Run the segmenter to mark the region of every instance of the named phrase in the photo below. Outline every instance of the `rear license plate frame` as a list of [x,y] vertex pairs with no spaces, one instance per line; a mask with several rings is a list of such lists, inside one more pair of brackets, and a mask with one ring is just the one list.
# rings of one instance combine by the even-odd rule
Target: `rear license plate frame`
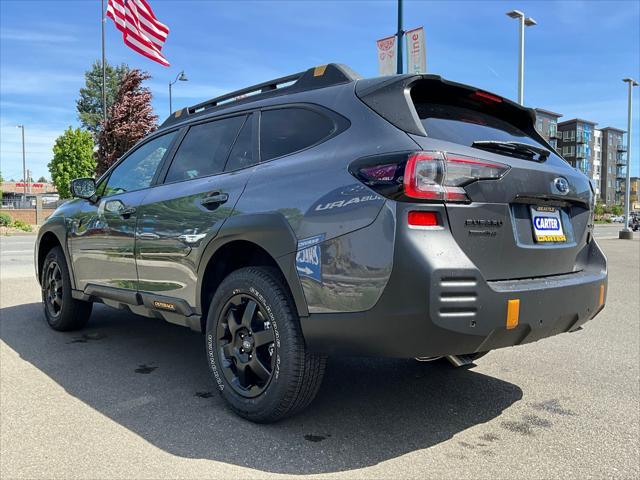
[[560,209],[556,207],[530,205],[531,218],[531,222],[534,241],[537,243],[566,243],[567,239],[562,221],[562,217]]

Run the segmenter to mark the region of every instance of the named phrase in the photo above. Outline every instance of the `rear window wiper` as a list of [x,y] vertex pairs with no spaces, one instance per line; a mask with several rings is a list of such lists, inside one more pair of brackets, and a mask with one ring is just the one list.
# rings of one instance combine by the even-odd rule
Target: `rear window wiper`
[[545,161],[551,152],[548,149],[525,143],[516,141],[504,141],[485,140],[481,141],[474,141],[472,147],[483,149],[489,151],[497,151],[505,153],[511,153],[512,155],[521,157],[523,155],[531,157],[538,155],[538,161]]

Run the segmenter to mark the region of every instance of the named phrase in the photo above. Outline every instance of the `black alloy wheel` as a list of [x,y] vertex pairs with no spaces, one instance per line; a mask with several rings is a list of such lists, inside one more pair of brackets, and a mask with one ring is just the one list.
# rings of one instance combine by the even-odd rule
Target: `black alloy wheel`
[[48,265],[44,277],[44,281],[42,282],[43,296],[45,300],[45,307],[52,318],[58,318],[61,313],[63,305],[63,283],[62,272],[59,265],[56,261],[51,261]]
[[217,328],[217,337],[219,348],[220,361],[223,373],[227,381],[236,392],[244,397],[251,398],[258,396],[266,389],[270,382],[274,371],[276,355],[275,334],[264,306],[252,295],[241,293],[230,298],[223,308],[221,319]]
[[57,246],[48,251],[43,262],[40,278],[43,307],[45,319],[51,328],[58,331],[67,331],[80,329],[86,324],[91,314],[92,308],[92,302],[73,298],[72,291],[72,286],[65,256],[61,247]]
[[254,422],[265,423],[274,422],[294,414],[309,405],[319,390],[326,364],[326,357],[307,350],[295,304],[280,271],[276,267],[252,266],[232,271],[218,286],[209,306],[205,330],[205,348],[210,370],[221,395],[231,409],[240,416]]

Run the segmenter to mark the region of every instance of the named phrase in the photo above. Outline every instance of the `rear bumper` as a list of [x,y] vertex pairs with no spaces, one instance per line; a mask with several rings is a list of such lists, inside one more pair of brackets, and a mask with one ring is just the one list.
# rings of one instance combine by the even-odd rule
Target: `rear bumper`
[[[349,313],[313,314],[300,320],[307,345],[313,351],[331,354],[371,355],[409,358],[414,357],[473,353],[527,343],[561,333],[575,330],[598,314],[604,306],[607,292],[606,258],[593,239],[581,253],[580,272],[521,280],[487,282],[472,263],[457,246],[448,228],[437,231],[408,230],[400,228],[396,236],[393,271],[386,288],[376,305],[369,311]],[[519,300],[519,314],[517,327],[508,329],[506,324],[508,300]]]

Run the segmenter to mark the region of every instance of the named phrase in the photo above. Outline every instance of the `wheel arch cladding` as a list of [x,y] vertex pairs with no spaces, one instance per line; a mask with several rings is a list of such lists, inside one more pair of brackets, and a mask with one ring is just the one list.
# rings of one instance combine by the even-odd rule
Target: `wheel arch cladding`
[[201,258],[198,270],[198,298],[197,305],[202,317],[202,326],[204,327],[209,306],[216,289],[223,279],[234,270],[249,266],[271,266],[277,268],[282,277],[283,283],[288,288],[299,316],[308,316],[308,310],[300,282],[295,269],[295,259],[297,244],[297,239],[283,215],[279,213],[236,215],[231,217],[226,221],[218,235],[208,244]]
[[41,279],[42,269],[46,256],[51,249],[58,247],[62,248],[70,275],[73,282],[68,254],[63,242],[61,242],[57,234],[50,230],[48,230],[40,234],[39,238],[36,244],[37,246],[37,279],[40,284]]

